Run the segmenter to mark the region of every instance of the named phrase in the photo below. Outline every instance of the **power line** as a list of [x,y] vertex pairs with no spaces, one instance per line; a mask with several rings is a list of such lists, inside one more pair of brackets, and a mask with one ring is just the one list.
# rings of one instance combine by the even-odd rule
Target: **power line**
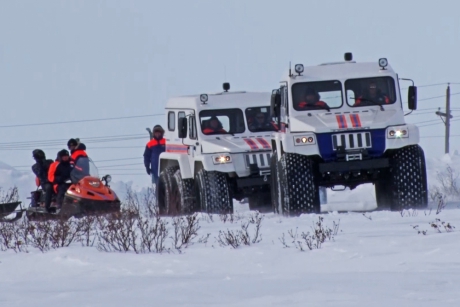
[[[423,101],[439,98],[444,98],[447,96],[443,95],[439,95],[441,96],[436,96],[420,99],[417,100],[419,101]],[[456,93],[449,94],[452,96],[455,95],[459,95],[460,93],[460,92],[458,92]]]
[[122,119],[143,118],[147,117],[160,116],[165,114],[163,113],[160,113],[156,114],[143,115],[131,116],[118,117],[108,118],[89,119],[83,120],[66,121],[56,122],[39,123],[27,124],[5,125],[0,126],[0,128],[24,127],[36,126],[51,125],[65,124],[76,123],[88,122],[103,121],[117,120]]

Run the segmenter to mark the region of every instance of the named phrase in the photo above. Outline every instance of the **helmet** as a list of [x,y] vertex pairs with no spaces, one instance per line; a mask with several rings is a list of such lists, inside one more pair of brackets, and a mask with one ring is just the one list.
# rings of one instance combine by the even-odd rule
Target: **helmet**
[[37,149],[33,150],[33,158],[37,160],[46,159],[46,155],[45,155],[44,151],[43,151],[40,149]]
[[62,150],[58,152],[58,155],[57,153],[58,158],[60,158],[64,156],[69,156],[69,154],[68,150],[64,149],[62,149]]
[[71,138],[67,143],[67,145],[68,147],[73,146],[77,146],[78,144],[77,140],[73,138]]

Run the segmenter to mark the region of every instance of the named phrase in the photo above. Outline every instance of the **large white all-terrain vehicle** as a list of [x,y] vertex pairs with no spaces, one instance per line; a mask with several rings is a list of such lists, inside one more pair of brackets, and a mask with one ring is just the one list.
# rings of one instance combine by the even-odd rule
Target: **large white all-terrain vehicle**
[[230,92],[228,83],[224,83],[224,92],[213,94],[205,94],[172,98],[166,104],[167,128],[165,133],[166,143],[166,151],[160,155],[160,171],[157,196],[160,213],[166,215],[186,214],[198,211],[213,213],[231,213],[233,209],[233,199],[241,200],[248,197],[250,209],[271,210],[270,191],[270,162],[272,153],[270,143],[273,133],[277,128],[270,120],[270,93]]
[[[371,63],[357,63],[353,61],[351,53],[346,53],[344,62],[329,63],[308,67],[299,64],[295,65],[295,73],[288,72],[282,79],[280,88],[273,91],[271,101],[271,112],[276,118],[280,128],[272,140],[273,154],[271,165],[272,204],[275,211],[287,215],[320,212],[319,187],[326,187],[335,189],[347,187],[353,189],[363,183],[374,183],[378,207],[399,210],[409,208],[425,208],[427,204],[427,183],[424,153],[419,144],[419,130],[415,125],[406,123],[398,76],[383,58]],[[408,89],[408,109],[415,110],[417,102],[416,87],[412,85]]]

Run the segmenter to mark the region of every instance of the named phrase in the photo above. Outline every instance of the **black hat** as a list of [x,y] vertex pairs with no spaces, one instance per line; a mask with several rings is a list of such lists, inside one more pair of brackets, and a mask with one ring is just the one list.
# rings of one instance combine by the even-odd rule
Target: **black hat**
[[69,154],[68,150],[64,149],[62,149],[62,150],[58,152],[57,156],[60,158],[64,156],[69,156]]
[[160,131],[158,132],[164,133],[164,130],[161,125],[155,125],[153,128],[153,132]]
[[36,159],[46,159],[46,156],[44,152],[40,149],[37,149],[33,150],[33,158]]
[[78,144],[77,140],[72,138],[67,142],[67,146],[77,146]]

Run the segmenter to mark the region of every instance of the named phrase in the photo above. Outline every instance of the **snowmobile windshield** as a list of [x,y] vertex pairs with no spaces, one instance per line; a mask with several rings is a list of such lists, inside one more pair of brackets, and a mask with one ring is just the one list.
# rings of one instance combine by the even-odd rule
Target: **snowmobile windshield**
[[233,134],[243,133],[245,130],[245,125],[243,113],[241,109],[238,109],[233,109],[204,110],[199,113],[201,127],[203,134],[207,135],[222,134]]
[[382,106],[395,103],[396,99],[395,80],[391,77],[378,77],[374,78],[370,78],[350,79],[345,82],[345,86],[347,102],[351,107],[371,106],[373,105]]
[[342,83],[337,80],[333,80],[329,81],[309,82],[300,82],[292,85],[292,100],[293,106],[296,111],[321,110],[323,109],[329,111],[330,109],[339,108],[343,105],[342,90]]
[[85,177],[90,176],[99,178],[97,169],[92,160],[87,157],[79,157],[71,173],[71,179],[72,183],[76,183],[78,182]]
[[252,132],[276,131],[276,124],[271,120],[270,115],[270,111],[268,105],[263,107],[255,107],[247,108],[245,111],[246,118],[248,129]]

